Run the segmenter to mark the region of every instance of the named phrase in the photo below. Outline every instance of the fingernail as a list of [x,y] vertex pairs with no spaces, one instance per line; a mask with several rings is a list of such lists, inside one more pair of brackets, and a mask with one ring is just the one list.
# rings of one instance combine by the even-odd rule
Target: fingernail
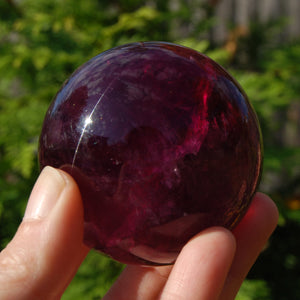
[[42,219],[48,216],[55,205],[66,185],[66,181],[62,173],[55,169],[51,167],[45,167],[41,173],[38,179],[35,184],[28,201],[23,220],[36,219]]

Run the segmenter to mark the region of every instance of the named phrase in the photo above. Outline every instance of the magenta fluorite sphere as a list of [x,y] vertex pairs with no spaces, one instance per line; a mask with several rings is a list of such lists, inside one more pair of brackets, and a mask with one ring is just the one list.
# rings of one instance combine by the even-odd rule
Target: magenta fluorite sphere
[[261,135],[256,115],[239,85],[223,68],[207,57],[189,48],[162,42],[147,42],[124,45],[107,51],[93,58],[78,69],[63,86],[52,103],[46,115],[40,139],[39,156],[41,168],[48,165],[60,168],[71,174],[77,182],[83,197],[85,225],[85,243],[121,262],[158,265],[173,263],[185,243],[196,234],[209,226],[223,226],[232,229],[244,215],[256,190],[260,175],[262,158]]

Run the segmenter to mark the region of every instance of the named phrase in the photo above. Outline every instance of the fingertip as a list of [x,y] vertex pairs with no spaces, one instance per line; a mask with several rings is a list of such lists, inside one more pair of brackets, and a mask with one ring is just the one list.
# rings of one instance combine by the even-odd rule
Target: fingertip
[[267,195],[263,193],[259,192],[257,192],[253,200],[253,204],[256,206],[256,210],[259,212],[267,212],[269,221],[273,221],[269,223],[271,223],[277,225],[277,224],[279,217],[279,213],[278,208],[275,202]]
[[236,241],[234,236],[231,231],[223,227],[216,226],[205,229],[193,237],[184,247],[182,251],[185,251],[187,247],[188,248],[195,249],[195,251],[199,247],[206,241],[213,245],[217,245],[212,247],[219,250],[216,251],[219,251],[220,247],[223,247],[223,254],[225,250],[227,254],[228,253],[234,253],[236,246]]
[[211,227],[199,233],[188,242],[182,250],[177,259],[170,275],[168,281],[161,294],[161,299],[217,299],[222,290],[225,281],[235,254],[236,246],[235,239],[230,231],[222,227]]
[[274,201],[267,195],[263,193],[259,192],[255,194],[255,195],[249,208],[244,217],[238,225],[233,231],[235,233],[241,230],[245,230],[247,228],[252,231],[256,231],[256,228],[260,228],[259,232],[264,233],[269,236],[274,231],[276,227],[278,222],[279,214],[278,209]]
[[50,213],[55,206],[58,200],[66,185],[66,182],[63,176],[61,176],[60,172],[54,168],[48,166],[43,169],[38,178],[33,188],[27,204],[24,216],[22,221],[33,220],[38,220],[46,218]]

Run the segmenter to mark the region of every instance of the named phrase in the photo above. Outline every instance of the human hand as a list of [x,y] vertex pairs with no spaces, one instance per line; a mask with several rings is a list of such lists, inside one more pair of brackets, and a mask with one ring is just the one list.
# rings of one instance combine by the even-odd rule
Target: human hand
[[[46,167],[41,174],[35,185],[30,197],[23,220],[14,238],[0,254],[0,299],[4,300],[17,299],[22,300],[47,299],[59,299],[70,282],[89,250],[83,243],[83,211],[80,193],[76,184],[70,176],[62,171]],[[257,193],[246,215],[232,233],[224,228],[217,227],[208,229],[201,232],[190,241],[182,250],[174,266],[154,267],[148,267],[132,265],[127,266],[104,299],[108,300],[137,299],[148,300],[207,299],[212,300],[216,299],[227,300],[234,298],[248,272],[276,226],[278,217],[277,209],[273,202],[265,195]]]

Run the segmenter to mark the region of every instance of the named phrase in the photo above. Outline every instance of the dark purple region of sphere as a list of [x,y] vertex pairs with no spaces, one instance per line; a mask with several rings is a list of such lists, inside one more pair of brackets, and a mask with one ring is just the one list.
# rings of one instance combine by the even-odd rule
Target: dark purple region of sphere
[[78,183],[83,198],[85,218],[85,243],[123,263],[166,264],[173,263],[184,244],[197,233],[208,227],[217,225],[232,229],[245,213],[256,190],[260,175],[262,155],[260,130],[257,118],[243,91],[235,81],[224,69],[207,57],[191,49],[169,43],[147,42],[126,45],[109,50],[90,60],[74,73],[57,94],[46,115],[40,139],[39,156],[41,168],[48,165],[60,168],[70,173]]

